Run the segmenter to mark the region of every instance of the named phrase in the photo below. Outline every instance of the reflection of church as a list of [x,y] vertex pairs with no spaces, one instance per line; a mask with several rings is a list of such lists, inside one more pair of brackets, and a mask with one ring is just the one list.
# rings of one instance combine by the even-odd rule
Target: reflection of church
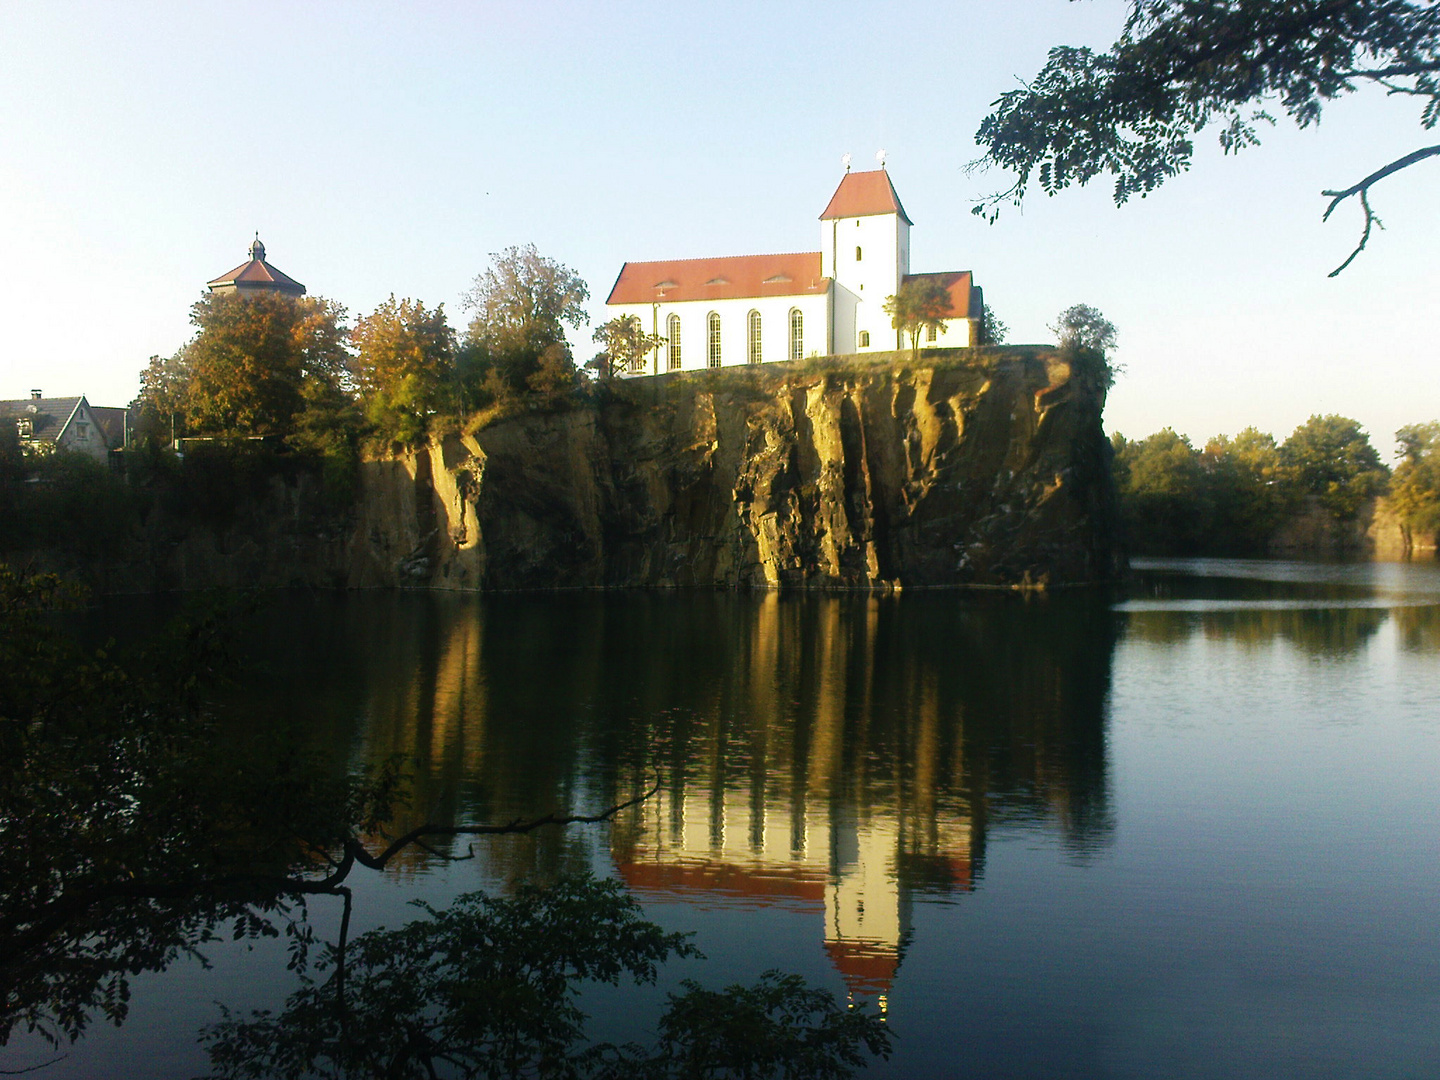
[[910,927],[911,870],[924,866],[924,885],[967,891],[972,888],[971,819],[958,814],[921,826],[893,804],[872,809],[862,817],[831,799],[815,799],[799,803],[753,799],[748,792],[734,789],[716,791],[701,782],[679,792],[662,790],[616,825],[611,846],[619,875],[641,899],[686,901],[704,906],[775,907],[820,915],[823,947],[853,995],[874,995],[884,1011]]

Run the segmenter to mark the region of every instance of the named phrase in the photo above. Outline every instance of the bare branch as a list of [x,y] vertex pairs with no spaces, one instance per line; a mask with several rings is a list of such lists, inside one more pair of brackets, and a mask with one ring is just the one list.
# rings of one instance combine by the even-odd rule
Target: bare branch
[[500,825],[445,826],[429,823],[416,827],[393,841],[378,855],[371,855],[357,842],[347,843],[347,853],[353,850],[355,860],[372,869],[380,870],[404,848],[412,844],[421,844],[423,838],[465,835],[501,835],[526,833],[545,826],[596,823],[612,820],[619,812],[639,804],[657,793],[662,783],[657,779],[653,786],[637,796],[592,815],[565,815],[554,813],[527,821],[519,819]]
[[1322,196],[1332,199],[1321,220],[1326,221],[1339,204],[1346,199],[1358,195],[1365,215],[1363,234],[1357,246],[1343,263],[1328,275],[1333,278],[1343,271],[1366,246],[1373,227],[1383,228],[1383,224],[1375,215],[1368,202],[1369,189],[1376,183],[1397,172],[1430,157],[1440,155],[1440,144],[1419,149],[1394,161],[1375,171],[1347,189],[1321,191]]

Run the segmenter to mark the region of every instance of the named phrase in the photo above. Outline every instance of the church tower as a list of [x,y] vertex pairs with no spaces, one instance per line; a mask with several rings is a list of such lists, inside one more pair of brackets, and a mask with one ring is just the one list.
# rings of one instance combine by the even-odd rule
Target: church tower
[[821,216],[821,275],[834,281],[833,350],[838,353],[894,350],[904,346],[883,307],[887,297],[894,295],[909,272],[910,230],[912,223],[899,200],[887,172],[883,169],[856,173],[847,172]]

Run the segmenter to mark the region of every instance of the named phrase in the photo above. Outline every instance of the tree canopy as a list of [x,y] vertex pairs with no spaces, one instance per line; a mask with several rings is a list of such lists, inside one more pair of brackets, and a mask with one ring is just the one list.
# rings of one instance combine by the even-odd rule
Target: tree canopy
[[367,418],[384,438],[410,445],[420,441],[428,434],[432,415],[455,404],[456,342],[441,305],[430,311],[421,302],[408,299],[397,301],[392,294],[375,312],[358,320],[350,338],[356,349],[355,368]]
[[533,244],[492,254],[492,266],[477,277],[465,298],[466,309],[475,313],[468,327],[468,343],[482,354],[482,365],[495,373],[499,383],[514,390],[558,388],[573,371],[573,359],[564,327],[575,329],[589,320],[583,305],[589,298],[588,286],[573,270],[554,260],[539,254]]
[[602,345],[602,349],[587,366],[592,367],[601,378],[608,378],[625,373],[644,373],[644,358],[666,341],[664,337],[644,331],[640,319],[634,315],[622,315],[607,321],[594,331],[593,340]]
[[951,308],[950,295],[943,283],[934,278],[919,277],[903,282],[896,293],[885,300],[883,309],[892,319],[892,326],[910,337],[912,354],[917,354],[920,332],[931,327],[938,333],[944,331]]
[[1409,425],[1395,432],[1401,458],[1392,478],[1391,497],[1397,514],[1408,531],[1428,532],[1432,537],[1440,531],[1440,422]]
[[288,435],[294,430],[296,416],[313,403],[330,400],[346,381],[349,356],[345,347],[344,308],[324,299],[263,293],[253,296],[208,293],[192,307],[191,320],[198,334],[172,358],[153,357],[141,378],[141,392],[135,403],[152,427],[167,431],[170,419],[178,414],[182,433],[212,435]]
[[[1146,194],[1191,165],[1196,134],[1217,127],[1220,144],[1227,154],[1260,143],[1259,125],[1274,122],[1267,108],[1281,110],[1303,129],[1319,121],[1324,104],[1367,85],[1397,98],[1418,100],[1420,127],[1431,130],[1440,118],[1440,5],[1428,0],[1133,0],[1121,35],[1107,52],[1064,46],[1051,49],[1047,64],[1031,82],[998,97],[976,134],[986,153],[970,168],[998,167],[1015,174],[1011,186],[976,205],[973,212],[994,218],[1003,202],[1020,203],[1033,182],[1048,195],[1106,174],[1113,178],[1115,203]],[[1330,200],[1325,217],[1348,198],[1358,198],[1364,213],[1362,237],[1337,274],[1363,250],[1377,221],[1369,203],[1370,188],[1384,178],[1440,152],[1433,144],[1374,168],[1350,186],[1321,192]]]

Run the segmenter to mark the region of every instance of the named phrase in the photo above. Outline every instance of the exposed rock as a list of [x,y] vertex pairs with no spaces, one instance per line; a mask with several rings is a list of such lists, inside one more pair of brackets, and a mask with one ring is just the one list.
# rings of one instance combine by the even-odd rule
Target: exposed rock
[[684,374],[616,383],[593,407],[526,413],[411,454],[365,466],[361,516],[349,577],[353,584],[402,584],[421,579],[421,558],[431,587],[466,589],[657,586],[790,587],[1040,586],[1109,580],[1118,570],[1108,445],[1100,426],[1101,397],[1071,382],[1048,349],[998,351],[976,364],[968,351],[913,365],[902,355],[881,360]]
[[347,512],[328,507],[317,476],[276,477],[262,497],[247,499],[225,523],[206,526],[157,505],[132,536],[116,536],[98,561],[44,552],[33,563],[82,576],[103,592],[215,586],[419,587],[466,590],[649,586],[852,588],[947,586],[1041,587],[1113,579],[1121,568],[1108,441],[1101,430],[1103,392],[1075,381],[1049,348],[938,351],[913,364],[907,354],[670,375],[615,383],[582,400],[526,412],[403,455],[362,463],[357,503]]

